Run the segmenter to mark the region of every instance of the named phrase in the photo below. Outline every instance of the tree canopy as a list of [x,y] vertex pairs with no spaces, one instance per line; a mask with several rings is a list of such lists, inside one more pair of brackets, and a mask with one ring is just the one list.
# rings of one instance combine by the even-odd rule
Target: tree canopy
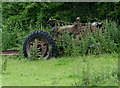
[[[28,23],[35,22],[39,19],[44,25],[45,23],[45,19],[47,15],[47,14],[51,14],[53,18],[59,17],[60,19],[65,21],[74,22],[76,17],[78,16],[80,17],[82,22],[86,22],[86,21],[95,19],[96,18],[100,20],[109,19],[120,20],[120,2],[4,2],[3,4],[2,2],[3,10],[3,21],[6,21],[10,19],[17,21],[19,21],[19,20],[23,22],[23,24],[26,20]],[[120,22],[119,23],[120,25]]]

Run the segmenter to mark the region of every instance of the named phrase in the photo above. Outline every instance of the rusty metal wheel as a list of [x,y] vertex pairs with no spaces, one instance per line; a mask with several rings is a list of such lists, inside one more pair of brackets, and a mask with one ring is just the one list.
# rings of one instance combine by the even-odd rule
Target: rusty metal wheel
[[41,31],[40,30],[38,31],[32,32],[32,33],[28,35],[28,36],[25,40],[23,46],[23,52],[25,57],[34,57],[36,58],[41,57],[45,57],[43,58],[48,59],[52,57],[53,55],[54,57],[55,51],[55,47],[56,49],[55,43],[53,39],[51,37],[47,32]]

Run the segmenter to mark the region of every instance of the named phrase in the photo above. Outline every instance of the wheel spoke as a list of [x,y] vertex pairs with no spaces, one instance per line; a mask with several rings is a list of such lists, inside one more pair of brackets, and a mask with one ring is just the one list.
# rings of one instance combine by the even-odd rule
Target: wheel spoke
[[41,30],[33,32],[25,39],[25,41],[23,47],[23,52],[25,57],[44,57],[46,59],[50,58],[52,56],[51,52],[52,54],[51,50],[53,48],[50,48],[50,46],[55,44],[54,41],[49,34],[43,31],[39,31]]
[[47,54],[49,50],[48,49],[48,44],[45,39],[39,38],[41,37],[37,37],[33,39],[32,39],[29,44],[29,49],[28,49],[30,53],[31,56],[40,56],[44,57],[45,56],[49,54]]

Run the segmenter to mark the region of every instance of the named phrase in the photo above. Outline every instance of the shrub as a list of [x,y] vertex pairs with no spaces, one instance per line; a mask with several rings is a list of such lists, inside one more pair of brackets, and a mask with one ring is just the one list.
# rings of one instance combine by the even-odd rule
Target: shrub
[[[119,40],[118,42],[119,39],[118,34],[120,33],[119,29],[119,25],[118,27],[115,22],[109,22],[109,24],[107,20],[103,22],[105,23],[104,24],[105,26],[103,30],[101,29],[96,29],[95,31],[91,32],[89,29],[84,32],[81,33],[81,35],[80,39],[74,38],[70,36],[69,35],[68,33],[64,34],[61,35],[57,40],[57,44],[58,46],[62,46],[63,48],[62,54],[63,52],[64,54],[65,55],[84,55],[89,46],[93,44],[97,44],[101,46],[100,47],[96,47],[96,49],[98,49],[98,52],[103,53],[108,53],[117,52],[118,50],[118,44]],[[97,50],[95,51],[92,52],[95,54],[97,53]]]
[[[69,33],[65,33],[56,38],[55,38],[58,48],[60,48],[60,55],[84,55],[86,51],[91,44],[100,44],[100,52],[105,53],[117,52],[118,50],[120,37],[119,36],[120,32],[119,29],[120,27],[114,22],[109,22],[107,21],[108,20],[104,21],[104,30],[100,30],[98,29],[93,32],[91,32],[88,28],[85,32],[81,32],[79,40],[77,37],[76,39],[74,34],[70,36],[70,34]],[[25,25],[20,21],[20,22],[10,26],[9,24],[11,21],[11,20],[9,21],[5,21],[4,24],[3,31],[2,35],[3,35],[2,39],[3,47],[4,50],[10,48],[14,48],[22,50],[22,45],[25,38],[28,34],[36,30],[43,30],[49,32],[49,30],[46,26],[46,28],[42,27],[42,23],[41,25],[40,23],[38,27],[39,19],[37,24],[36,22],[36,25],[24,23]],[[96,52],[95,50],[94,54]],[[26,29],[28,30],[25,30]]]

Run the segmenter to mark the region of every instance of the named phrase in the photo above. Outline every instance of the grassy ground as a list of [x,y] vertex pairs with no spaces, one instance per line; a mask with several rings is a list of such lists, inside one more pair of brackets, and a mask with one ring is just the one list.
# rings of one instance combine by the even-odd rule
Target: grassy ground
[[117,77],[118,73],[118,56],[115,52],[114,54],[109,54],[99,55],[95,56],[93,55],[78,57],[69,57],[53,58],[49,60],[33,60],[21,59],[20,57],[14,56],[3,56],[2,60],[3,64],[4,71],[3,72],[3,81],[2,85],[5,86],[85,86],[83,85],[92,86],[116,86],[118,85],[118,81]]

